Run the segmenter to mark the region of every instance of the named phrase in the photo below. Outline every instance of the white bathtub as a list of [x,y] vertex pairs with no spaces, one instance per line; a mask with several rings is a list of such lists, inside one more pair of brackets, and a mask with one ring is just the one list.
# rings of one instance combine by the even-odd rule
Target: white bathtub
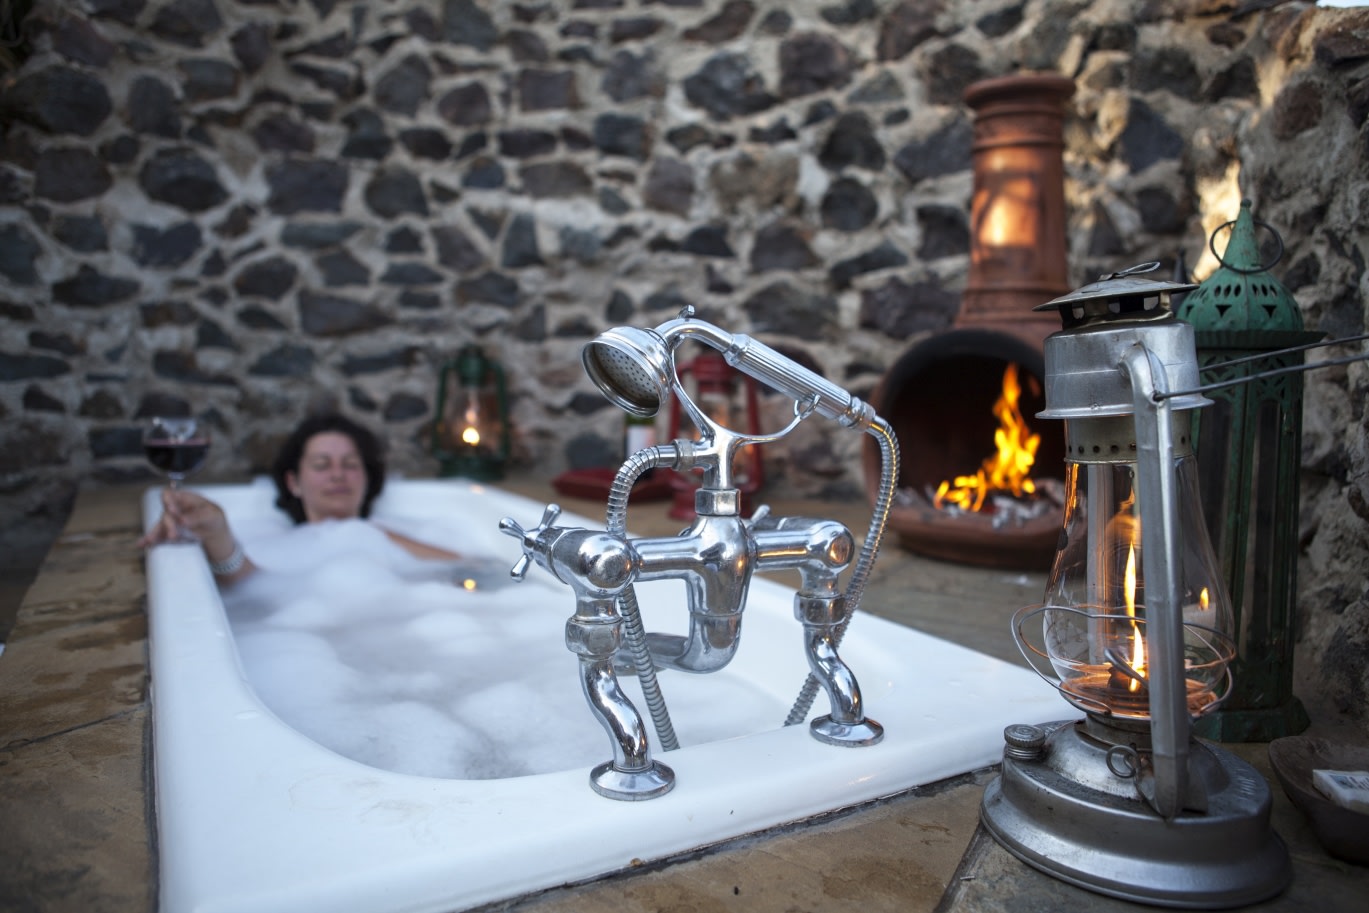
[[[885,740],[869,748],[821,745],[801,726],[780,725],[807,673],[790,588],[759,579],[754,582],[737,659],[723,672],[710,676],[661,675],[682,748],[652,755],[676,771],[675,790],[650,801],[622,802],[601,798],[588,785],[589,768],[613,755],[607,737],[579,698],[573,656],[546,674],[559,676],[581,706],[594,758],[571,757],[569,769],[500,779],[445,779],[387,771],[342,757],[279,721],[247,682],[219,594],[196,545],[153,548],[147,556],[161,910],[166,913],[454,911],[608,873],[813,815],[875,799],[999,761],[1005,724],[1059,719],[1068,710],[1052,690],[1027,671],[862,613],[852,624],[840,651],[859,679],[868,713],[885,726]],[[391,482],[375,516],[465,516],[467,528],[488,530],[487,552],[511,566],[520,554],[518,542],[496,532],[505,515],[532,526],[545,506],[490,488],[458,481]],[[571,591],[534,566],[525,583],[499,591],[504,598],[537,600],[556,607],[544,633],[550,644],[563,644],[563,623],[572,611]],[[270,487],[257,484],[200,489],[223,504],[239,529],[273,522]],[[699,744],[691,743],[700,701],[714,702],[736,693],[750,718],[725,721],[738,734]],[[639,589],[648,630],[683,631],[688,624],[681,594]],[[146,523],[160,514],[155,490],[144,501]],[[563,515],[558,524],[600,526],[602,521]],[[703,699],[691,697],[692,688],[715,689]],[[828,712],[821,693],[811,715]]]

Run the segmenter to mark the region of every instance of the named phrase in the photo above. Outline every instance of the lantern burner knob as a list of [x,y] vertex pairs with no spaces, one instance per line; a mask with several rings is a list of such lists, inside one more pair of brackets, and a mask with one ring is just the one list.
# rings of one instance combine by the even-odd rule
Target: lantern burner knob
[[1042,756],[1047,737],[1046,730],[1038,726],[1027,724],[1011,724],[1004,729],[1005,755],[1017,760],[1028,761],[1037,760]]

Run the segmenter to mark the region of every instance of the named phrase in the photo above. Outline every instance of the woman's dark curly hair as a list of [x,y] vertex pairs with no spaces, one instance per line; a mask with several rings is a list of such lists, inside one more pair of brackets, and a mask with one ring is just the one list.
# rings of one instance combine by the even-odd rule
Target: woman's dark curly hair
[[385,482],[385,468],[379,440],[372,432],[342,415],[335,413],[325,413],[306,418],[286,440],[278,454],[272,469],[272,477],[277,488],[278,495],[275,503],[299,525],[307,520],[302,501],[291,492],[286,477],[288,473],[298,473],[308,441],[317,434],[331,432],[344,434],[353,441],[361,458],[367,479],[366,491],[360,509],[360,517],[368,517],[372,503],[381,492]]

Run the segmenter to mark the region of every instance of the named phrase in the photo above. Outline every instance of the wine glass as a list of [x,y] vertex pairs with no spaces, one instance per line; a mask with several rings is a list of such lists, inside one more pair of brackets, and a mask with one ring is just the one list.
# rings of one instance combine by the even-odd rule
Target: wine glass
[[[206,459],[210,441],[209,429],[195,418],[153,417],[144,431],[143,440],[144,452],[149,463],[168,478],[171,490],[179,489],[185,477],[199,468]],[[177,541],[184,542],[198,541],[187,531],[179,529]]]

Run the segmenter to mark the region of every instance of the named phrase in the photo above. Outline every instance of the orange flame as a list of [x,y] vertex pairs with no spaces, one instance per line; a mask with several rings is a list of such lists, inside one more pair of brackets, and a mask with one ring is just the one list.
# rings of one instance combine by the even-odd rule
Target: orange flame
[[979,512],[991,491],[1006,491],[1017,497],[1035,492],[1036,488],[1029,475],[1040,441],[1039,435],[1032,433],[1023,418],[1019,407],[1020,389],[1017,364],[1009,364],[1004,373],[1001,393],[993,408],[993,413],[1000,423],[994,434],[996,453],[986,459],[975,475],[958,476],[952,481],[942,481],[932,502],[938,508],[954,507],[968,511]]
[[[1139,674],[1144,675],[1146,668],[1146,654],[1144,640],[1140,628],[1136,623],[1136,614],[1135,595],[1137,579],[1136,557],[1134,545],[1129,545],[1127,562],[1124,574],[1124,598],[1127,615],[1131,618],[1133,646],[1130,666]],[[1128,679],[1128,689],[1133,692],[1138,691],[1140,683],[1135,679]]]

